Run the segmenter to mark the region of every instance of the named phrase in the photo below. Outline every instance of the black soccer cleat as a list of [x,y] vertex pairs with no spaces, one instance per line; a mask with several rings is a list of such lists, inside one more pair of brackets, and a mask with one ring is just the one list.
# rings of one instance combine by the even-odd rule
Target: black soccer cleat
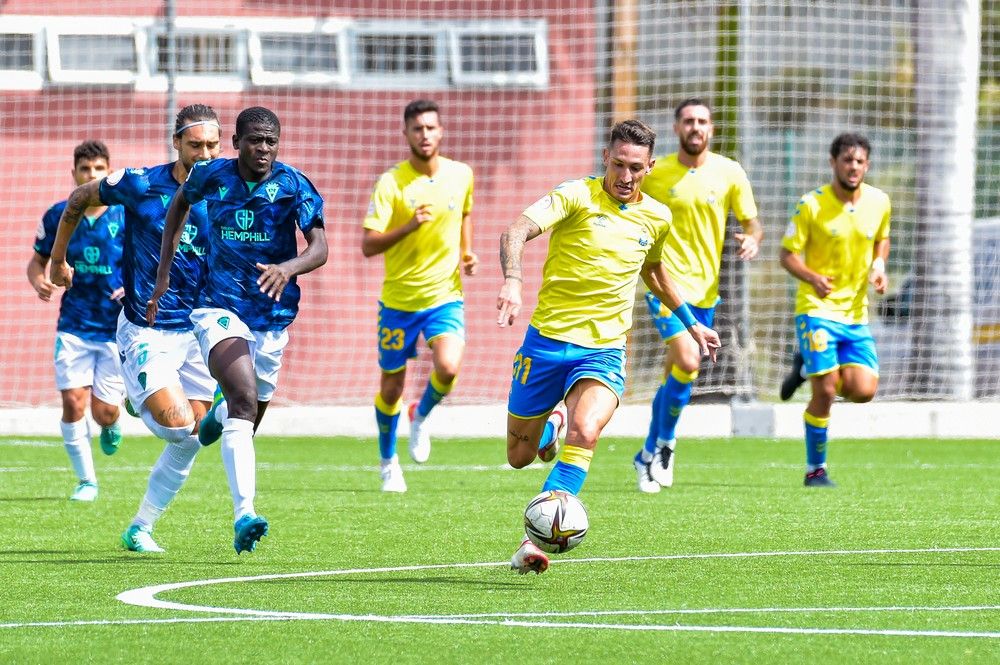
[[795,352],[793,359],[793,365],[788,375],[786,375],[781,384],[779,393],[781,401],[787,401],[793,396],[796,391],[806,380],[802,375],[803,363],[803,358],[800,352]]
[[804,480],[804,485],[808,487],[822,487],[831,488],[836,487],[836,483],[831,480],[827,474],[825,468],[822,467],[807,473]]

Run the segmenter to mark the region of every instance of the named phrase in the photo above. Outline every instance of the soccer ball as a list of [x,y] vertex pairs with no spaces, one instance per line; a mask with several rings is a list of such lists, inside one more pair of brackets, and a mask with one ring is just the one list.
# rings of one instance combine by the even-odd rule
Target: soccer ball
[[531,541],[545,552],[558,553],[569,551],[582,541],[589,527],[589,521],[586,509],[582,503],[576,496],[560,490],[553,490],[540,493],[529,502],[525,510],[524,519],[526,533]]

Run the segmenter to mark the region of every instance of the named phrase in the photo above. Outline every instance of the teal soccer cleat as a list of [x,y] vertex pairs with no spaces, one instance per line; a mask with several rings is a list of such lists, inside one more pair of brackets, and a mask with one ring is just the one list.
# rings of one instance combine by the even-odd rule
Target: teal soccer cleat
[[162,553],[166,551],[153,540],[150,530],[138,525],[130,525],[121,536],[121,541],[124,548],[130,551],[141,553]]
[[122,440],[121,428],[117,422],[110,426],[101,428],[100,437],[100,446],[104,454],[109,456],[113,455],[117,452]]
[[268,529],[268,522],[263,516],[253,515],[245,515],[234,523],[235,538],[234,539],[234,547],[238,555],[243,551],[254,552],[257,543],[261,538],[267,535]]
[[199,423],[198,437],[199,441],[202,446],[207,446],[212,444],[220,439],[222,434],[223,426],[216,416],[218,406],[224,401],[224,397],[220,389],[217,386],[213,399],[212,406]]
[[91,502],[95,501],[98,495],[98,487],[94,482],[84,481],[79,483],[70,497],[70,501],[85,502]]

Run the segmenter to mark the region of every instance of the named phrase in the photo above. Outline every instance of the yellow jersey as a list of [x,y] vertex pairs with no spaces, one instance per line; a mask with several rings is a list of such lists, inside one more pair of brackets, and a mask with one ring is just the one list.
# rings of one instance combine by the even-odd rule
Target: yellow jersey
[[544,336],[590,348],[622,348],[631,327],[636,285],[643,264],[662,262],[664,245],[670,229],[670,209],[651,197],[643,195],[638,202],[623,204],[603,190],[603,178],[591,176],[565,182],[526,209],[523,214],[544,230],[552,229],[538,302],[530,323]]
[[412,218],[417,207],[424,204],[430,205],[433,218],[385,251],[385,277],[381,297],[382,303],[394,309],[416,312],[463,299],[460,274],[462,217],[470,213],[473,203],[473,174],[469,165],[439,156],[439,169],[432,178],[421,174],[406,159],[381,175],[375,186],[363,224],[364,229],[385,232],[404,225]]
[[800,255],[808,268],[820,274],[833,277],[833,291],[825,298],[820,298],[810,284],[799,281],[795,307],[795,315],[804,314],[848,324],[866,324],[868,320],[868,284],[875,243],[889,237],[891,208],[888,196],[881,190],[862,183],[860,198],[856,203],[845,203],[837,198],[829,184],[803,195],[797,204],[781,243],[786,250]]
[[666,244],[666,263],[680,293],[689,304],[700,307],[713,307],[719,299],[719,277],[728,211],[732,210],[738,221],[746,221],[757,217],[758,212],[747,175],[738,163],[721,155],[709,152],[705,165],[695,168],[687,167],[680,162],[676,153],[657,159],[652,170],[642,181],[641,190],[669,207],[673,216],[672,230]]

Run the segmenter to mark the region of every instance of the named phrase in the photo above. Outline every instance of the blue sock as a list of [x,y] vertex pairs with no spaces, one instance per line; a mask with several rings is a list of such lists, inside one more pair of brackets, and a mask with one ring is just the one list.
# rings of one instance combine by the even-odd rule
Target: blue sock
[[420,417],[426,417],[435,406],[451,391],[455,383],[455,379],[449,384],[444,383],[437,377],[436,372],[432,371],[428,380],[428,383],[416,409],[417,413]]
[[651,412],[651,419],[647,436],[643,449],[651,455],[655,453],[657,448],[656,444],[660,429],[660,425],[662,418],[663,402],[665,398],[666,388],[665,382],[658,389],[654,396]]
[[827,442],[829,417],[819,418],[805,412],[805,436],[807,460],[807,464],[810,470],[824,466],[826,462]]
[[574,495],[578,495],[588,474],[589,467],[594,451],[581,448],[574,446],[568,445],[563,447],[558,460],[550,472],[543,486],[542,491],[561,490]]
[[402,407],[402,399],[394,405],[387,405],[378,394],[375,400],[375,415],[379,431],[378,438],[380,455],[383,460],[390,460],[396,455],[397,435],[397,425]]
[[674,439],[676,426],[683,408],[690,402],[692,391],[692,384],[698,375],[698,370],[688,373],[674,367],[664,386],[664,398],[661,406],[659,438],[666,441]]

